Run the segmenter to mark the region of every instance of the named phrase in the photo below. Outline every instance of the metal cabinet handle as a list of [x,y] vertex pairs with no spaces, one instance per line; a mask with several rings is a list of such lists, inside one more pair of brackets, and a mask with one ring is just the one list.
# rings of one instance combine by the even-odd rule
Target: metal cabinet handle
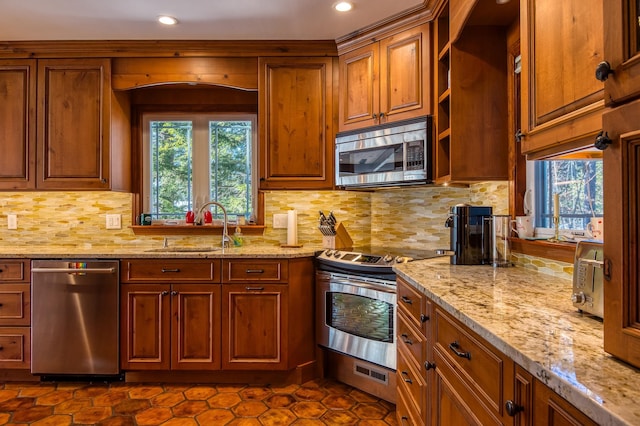
[[406,303],[407,304],[412,304],[412,300],[409,298],[405,296],[402,296],[401,298],[402,302]]
[[258,273],[264,273],[264,269],[247,269],[246,272],[247,274]]
[[423,323],[429,320],[431,318],[428,315],[422,314],[420,316],[420,321]]
[[378,118],[376,117],[378,117],[376,113],[373,113],[372,117],[374,120]]
[[410,379],[407,371],[402,371],[401,374],[403,376],[403,380],[407,383],[412,384],[412,380]]
[[449,347],[451,351],[453,351],[458,357],[465,358],[471,360],[471,356],[470,352],[464,352],[457,350],[461,347],[457,341],[453,341],[455,342],[450,343]]
[[0,351],[4,349],[4,347],[2,346],[0,346]]
[[264,287],[245,287],[245,290],[250,291],[260,291],[264,290]]
[[402,334],[401,337],[403,338],[403,342],[408,345],[412,345],[413,343],[412,341],[407,334]]
[[600,131],[596,137],[594,144],[595,147],[600,150],[604,150],[608,148],[608,146],[612,144],[614,142],[609,138],[608,133],[609,132],[601,131]]
[[428,361],[425,361],[424,364],[424,366],[427,371],[431,369],[435,369],[436,367],[435,363],[432,363]]
[[511,400],[507,400],[505,404],[505,408],[508,415],[512,417],[516,416],[518,413],[524,411],[524,407],[515,403],[515,402]]
[[170,269],[162,268],[161,271],[163,273],[175,273],[180,272],[180,269],[178,268]]
[[178,294],[178,291],[173,290],[172,292],[171,290],[171,295],[174,296]]
[[0,307],[4,306],[3,305],[3,303],[0,303]]
[[169,292],[167,291],[163,291],[159,294],[161,294],[161,296],[165,296],[169,294]]

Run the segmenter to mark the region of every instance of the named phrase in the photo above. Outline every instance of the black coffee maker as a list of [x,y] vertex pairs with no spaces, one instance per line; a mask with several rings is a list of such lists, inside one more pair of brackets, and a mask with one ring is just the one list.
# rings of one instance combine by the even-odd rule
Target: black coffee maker
[[484,219],[492,217],[492,207],[482,206],[473,206],[465,204],[459,204],[451,207],[449,215],[444,226],[450,228],[450,236],[451,264],[462,265],[470,265],[491,264],[491,250],[490,221]]

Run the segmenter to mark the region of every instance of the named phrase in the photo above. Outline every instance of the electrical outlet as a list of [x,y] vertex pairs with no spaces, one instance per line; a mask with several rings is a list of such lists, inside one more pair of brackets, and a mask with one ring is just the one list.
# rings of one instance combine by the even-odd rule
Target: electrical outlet
[[17,215],[15,214],[8,214],[7,217],[7,228],[11,230],[14,230],[18,228],[17,223]]
[[107,214],[106,217],[106,229],[121,229],[121,215],[119,214]]
[[276,229],[286,229],[288,225],[288,215],[286,214],[274,214],[273,217],[273,228]]

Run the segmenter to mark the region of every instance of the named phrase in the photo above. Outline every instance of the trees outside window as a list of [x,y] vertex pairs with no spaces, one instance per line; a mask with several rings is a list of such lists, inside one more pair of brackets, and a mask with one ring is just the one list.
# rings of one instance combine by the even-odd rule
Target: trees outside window
[[[144,211],[151,213],[154,220],[182,220],[188,210],[195,211],[211,199],[224,205],[229,215],[243,215],[249,219],[255,212],[256,186],[253,182],[255,175],[255,115],[237,115],[233,116],[204,114],[177,115],[173,114],[146,114],[143,119],[144,124],[143,141],[144,150],[143,173],[145,194],[144,199]],[[222,219],[222,212],[214,206],[211,210],[216,218]]]

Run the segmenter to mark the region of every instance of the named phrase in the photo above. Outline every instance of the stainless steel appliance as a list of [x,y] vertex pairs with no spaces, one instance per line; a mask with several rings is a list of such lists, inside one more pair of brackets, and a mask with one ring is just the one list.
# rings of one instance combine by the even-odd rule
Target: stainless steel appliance
[[65,375],[110,376],[119,374],[119,314],[119,261],[85,260],[33,260],[31,270],[32,276],[31,342],[32,346],[31,363],[31,373],[39,375]]
[[429,183],[432,179],[432,116],[425,116],[420,118],[348,132],[343,132],[336,135],[336,185],[345,188],[393,186],[410,184]]
[[449,215],[444,225],[450,229],[450,246],[451,264],[462,265],[468,265],[491,264],[492,260],[491,241],[491,225],[492,207],[486,206],[473,206],[465,204],[459,204],[451,207]]
[[603,315],[603,243],[591,240],[585,240],[577,243],[574,261],[573,286],[572,302],[580,311],[591,314],[602,319]]
[[369,247],[351,250],[324,250],[316,256],[317,320],[317,343],[326,350],[326,371],[327,375],[391,402],[395,402],[395,380],[396,358],[395,322],[396,292],[395,274],[392,269],[393,265],[404,262],[438,256],[435,251],[398,251],[386,248],[378,249]]

